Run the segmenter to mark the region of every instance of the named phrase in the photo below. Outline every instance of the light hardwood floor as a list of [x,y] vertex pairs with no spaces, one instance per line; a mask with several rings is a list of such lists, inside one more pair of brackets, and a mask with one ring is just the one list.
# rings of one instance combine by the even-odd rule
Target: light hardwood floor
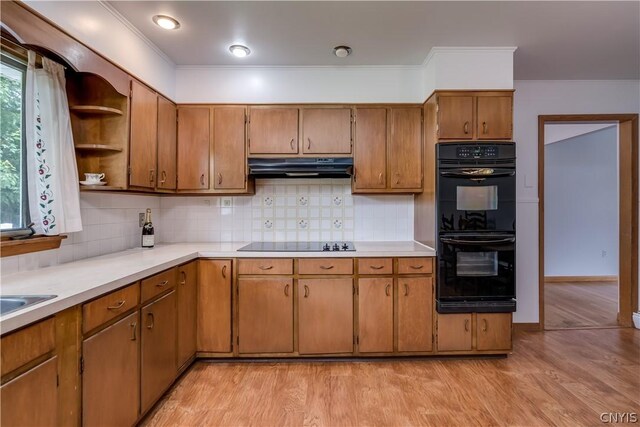
[[602,327],[617,327],[618,286],[616,282],[568,282],[566,283],[545,283],[545,329],[554,329]]
[[197,363],[184,375],[144,422],[145,426],[393,426],[416,425],[451,426],[492,425],[544,426],[551,425],[570,426],[599,425],[602,412],[640,412],[640,331],[633,329],[592,329],[537,332],[518,332],[515,337],[513,355],[500,359],[447,359],[310,362],[304,361],[249,363]]

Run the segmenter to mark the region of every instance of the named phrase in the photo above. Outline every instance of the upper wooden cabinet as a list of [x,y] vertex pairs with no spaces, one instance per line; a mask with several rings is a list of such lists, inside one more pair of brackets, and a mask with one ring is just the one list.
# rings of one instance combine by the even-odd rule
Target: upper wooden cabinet
[[178,106],[177,167],[177,190],[201,190],[209,188],[210,162],[211,120],[212,113],[210,108],[205,106]]
[[408,108],[391,108],[390,113],[390,133],[388,151],[389,188],[393,190],[402,190],[414,192],[421,192],[422,181],[422,109],[418,106]]
[[352,113],[350,108],[306,108],[302,110],[302,132],[303,136],[302,145],[302,153],[316,155],[320,154],[324,155],[329,154],[351,154],[352,141],[351,134],[351,121]]
[[473,140],[511,140],[513,136],[512,130],[513,114],[513,91],[436,91],[433,96],[436,101],[436,131],[438,140],[442,141]]
[[245,139],[246,107],[220,107],[214,109],[214,139],[213,143],[214,149],[214,190],[244,190],[247,182]]
[[383,190],[387,187],[386,183],[387,175],[387,158],[386,154],[387,132],[387,108],[363,108],[356,110],[355,138],[354,151],[354,172],[353,187],[354,191],[363,190]]
[[290,155],[298,153],[298,123],[299,109],[288,107],[250,107],[249,112],[249,133],[248,137],[249,143],[249,155],[276,154]]
[[158,126],[158,97],[155,92],[134,80],[131,81],[131,108],[130,133],[129,186],[155,189],[157,175],[156,166]]
[[176,165],[177,143],[177,114],[176,105],[162,96],[158,96],[158,117],[157,154],[157,190],[176,190]]

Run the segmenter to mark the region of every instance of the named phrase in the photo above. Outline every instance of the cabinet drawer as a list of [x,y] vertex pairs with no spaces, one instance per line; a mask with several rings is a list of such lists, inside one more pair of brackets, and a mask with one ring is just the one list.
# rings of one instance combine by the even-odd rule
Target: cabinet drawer
[[114,292],[88,303],[83,305],[83,332],[85,333],[106,322],[130,310],[138,305],[140,289],[137,283]]
[[176,280],[176,269],[172,268],[143,280],[141,283],[142,301],[143,303],[171,288],[175,286]]
[[353,274],[353,259],[299,259],[298,270],[299,274],[304,275],[327,275],[340,274],[349,275]]
[[433,258],[424,257],[426,258],[398,258],[398,274],[431,274],[433,269],[432,263]]
[[287,275],[293,273],[293,259],[273,259],[265,258],[263,259],[242,259],[238,260],[238,274],[243,275],[261,275],[265,274],[274,275]]
[[393,258],[363,258],[358,260],[358,272],[360,275],[381,274],[393,274]]
[[0,343],[0,353],[1,357],[0,362],[2,376],[53,350],[55,346],[55,336],[54,319],[50,318],[3,337]]

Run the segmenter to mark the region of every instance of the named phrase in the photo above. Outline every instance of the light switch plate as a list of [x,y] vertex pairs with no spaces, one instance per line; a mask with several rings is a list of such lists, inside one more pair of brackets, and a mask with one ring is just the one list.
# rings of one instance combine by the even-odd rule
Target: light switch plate
[[230,197],[225,197],[221,199],[221,206],[224,207],[232,207],[232,198]]
[[145,219],[145,213],[139,213],[139,227],[143,227]]

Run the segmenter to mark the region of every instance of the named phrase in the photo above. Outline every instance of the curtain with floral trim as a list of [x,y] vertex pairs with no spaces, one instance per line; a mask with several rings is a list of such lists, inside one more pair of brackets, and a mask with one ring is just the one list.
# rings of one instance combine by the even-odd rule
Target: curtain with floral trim
[[25,114],[28,195],[31,220],[37,233],[47,235],[54,235],[78,231],[82,230],[79,199],[78,177],[68,104],[65,87],[64,66],[42,57],[42,68],[35,68],[36,53],[29,50],[26,81]]

